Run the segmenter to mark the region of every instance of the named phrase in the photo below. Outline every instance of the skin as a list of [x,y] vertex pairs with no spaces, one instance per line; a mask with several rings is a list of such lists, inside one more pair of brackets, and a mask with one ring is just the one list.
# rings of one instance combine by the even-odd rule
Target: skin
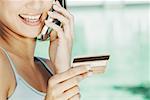
[[[78,85],[80,81],[88,76],[89,71],[91,71],[90,66],[86,65],[76,66],[75,68],[71,68],[71,63],[70,59],[71,59],[72,44],[74,31],[73,32],[74,23],[74,19],[72,15],[68,11],[62,7],[60,5],[57,1],[52,3],[48,0],[0,0],[0,46],[6,49],[16,66],[17,73],[23,77],[28,83],[36,89],[40,91],[45,92],[46,94],[45,100],[80,100],[80,94]],[[44,23],[49,27],[53,28],[55,30],[50,34],[51,40],[49,50],[49,56],[52,60],[44,59],[45,61],[53,71],[55,74],[54,76],[50,76],[45,70],[41,68],[42,64],[38,61],[34,61],[34,54],[36,42],[35,39],[40,33]],[[7,100],[7,96],[8,97],[13,94],[16,86],[16,82],[15,77],[10,64],[4,52],[0,48],[0,100]],[[40,25],[32,27],[32,26],[24,24],[18,17],[19,14],[42,14],[41,21]],[[63,28],[53,23],[48,20],[45,21],[46,15],[48,13],[49,16],[62,22]],[[101,67],[97,70],[102,74],[105,68]],[[48,12],[48,11],[52,6],[55,12]]]

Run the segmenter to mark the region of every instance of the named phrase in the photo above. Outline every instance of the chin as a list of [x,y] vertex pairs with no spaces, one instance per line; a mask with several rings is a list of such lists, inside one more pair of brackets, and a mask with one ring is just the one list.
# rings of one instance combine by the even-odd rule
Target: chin
[[[20,33],[18,34],[24,37],[35,38],[41,33],[42,25],[38,26],[34,26],[33,28],[33,26],[21,25],[18,24],[16,27],[17,27],[18,32],[15,33]],[[19,25],[19,26],[18,27],[18,25]],[[20,27],[21,26],[23,27]]]
[[30,15],[25,15],[21,14],[23,15],[19,15],[19,17],[17,17],[16,23],[17,21],[16,25],[17,29],[19,32],[17,32],[22,34],[19,34],[25,37],[34,38],[35,38],[40,34],[44,23],[42,20],[41,14],[39,15],[32,16],[34,15],[30,16],[32,15],[28,16]]
[[35,33],[31,32],[27,34],[23,34],[24,37],[31,38],[35,38],[41,33]]
[[29,31],[27,32],[22,33],[21,31],[21,34],[18,34],[24,37],[31,38],[35,38],[41,33],[38,31]]

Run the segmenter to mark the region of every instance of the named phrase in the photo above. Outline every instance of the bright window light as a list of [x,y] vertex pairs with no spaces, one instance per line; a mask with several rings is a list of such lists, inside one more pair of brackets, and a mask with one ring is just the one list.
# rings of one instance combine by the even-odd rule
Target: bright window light
[[106,4],[112,3],[110,4],[121,3],[134,4],[135,4],[139,3],[137,4],[144,3],[149,3],[150,5],[150,0],[67,0],[67,4],[70,6],[84,6],[97,5],[102,5],[108,3]]

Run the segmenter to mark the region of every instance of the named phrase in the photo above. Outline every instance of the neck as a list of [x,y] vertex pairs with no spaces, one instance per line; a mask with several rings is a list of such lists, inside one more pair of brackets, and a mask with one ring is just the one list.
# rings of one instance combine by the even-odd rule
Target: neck
[[4,48],[11,54],[18,58],[22,58],[20,59],[25,60],[31,63],[35,62],[34,61],[34,55],[35,45],[36,43],[35,39],[31,38],[27,38],[20,36],[16,34],[8,33],[3,33],[5,34],[0,34],[0,46]]

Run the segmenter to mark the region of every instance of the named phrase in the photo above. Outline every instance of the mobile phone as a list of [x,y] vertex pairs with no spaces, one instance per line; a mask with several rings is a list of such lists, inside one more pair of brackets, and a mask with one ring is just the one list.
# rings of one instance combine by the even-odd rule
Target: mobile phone
[[110,55],[99,55],[97,56],[89,56],[79,57],[75,57],[72,64],[73,67],[83,65],[91,65],[92,68],[92,66],[95,67],[100,66],[105,67],[106,66],[108,61],[110,57]]
[[[37,38],[37,39],[43,41],[51,39],[50,38],[50,33],[51,33],[53,29],[45,25],[44,26],[40,34]],[[46,20],[49,19],[51,19],[53,23],[54,23],[60,26],[61,24],[61,22],[56,19],[52,20],[47,14]],[[65,8],[66,10],[66,1],[64,0],[58,0],[60,2],[61,6]],[[55,10],[53,8],[49,10],[53,12]],[[55,0],[55,1],[56,1],[56,0]]]

